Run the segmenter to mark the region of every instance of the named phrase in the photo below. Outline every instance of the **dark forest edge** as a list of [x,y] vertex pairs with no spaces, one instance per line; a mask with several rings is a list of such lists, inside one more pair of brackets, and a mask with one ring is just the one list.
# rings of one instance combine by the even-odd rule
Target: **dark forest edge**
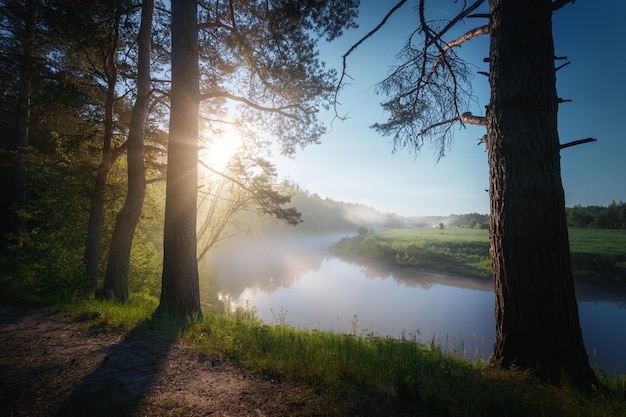
[[[608,206],[594,205],[586,205],[588,206],[577,205],[565,208],[568,227],[581,228],[608,229],[626,229],[626,202],[620,201],[613,201]],[[450,214],[447,225],[481,229],[488,229],[489,225],[489,215],[477,213],[458,214]]]
[[[488,231],[482,228],[447,226],[440,227],[396,229],[371,232],[362,229],[358,236],[343,239],[330,248],[335,255],[354,261],[371,261],[406,267],[487,279],[491,277]],[[623,250],[626,245],[626,232],[622,230],[570,228],[569,233],[573,273],[577,280],[601,285],[626,283],[626,254]],[[471,217],[473,225],[476,217]]]

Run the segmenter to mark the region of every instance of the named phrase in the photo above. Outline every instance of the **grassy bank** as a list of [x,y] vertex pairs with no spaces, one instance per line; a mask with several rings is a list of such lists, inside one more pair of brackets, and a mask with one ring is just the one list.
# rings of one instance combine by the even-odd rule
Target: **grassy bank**
[[[337,255],[348,259],[381,262],[424,269],[431,269],[447,273],[486,278],[490,278],[489,238],[487,230],[452,227],[444,229],[432,228],[394,229],[344,239],[333,246],[332,251]],[[578,279],[597,283],[626,282],[626,230],[592,229],[570,229],[570,245],[574,275]]]
[[301,415],[347,416],[352,415],[496,416],[626,416],[626,377],[602,377],[603,386],[590,395],[584,395],[569,387],[553,387],[539,382],[522,372],[503,372],[481,363],[470,362],[443,352],[436,346],[420,343],[416,334],[399,341],[360,333],[344,335],[325,332],[296,329],[284,323],[268,326],[259,321],[253,311],[241,309],[226,315],[207,314],[203,321],[174,326],[174,321],[166,318],[151,318],[155,302],[144,297],[134,299],[128,307],[97,301],[89,301],[71,306],[71,313],[99,331],[144,326],[145,331],[170,334],[177,327],[181,340],[202,355],[244,366],[261,377],[297,384],[307,384],[315,389],[315,398],[302,396],[296,390],[288,400],[301,403]]

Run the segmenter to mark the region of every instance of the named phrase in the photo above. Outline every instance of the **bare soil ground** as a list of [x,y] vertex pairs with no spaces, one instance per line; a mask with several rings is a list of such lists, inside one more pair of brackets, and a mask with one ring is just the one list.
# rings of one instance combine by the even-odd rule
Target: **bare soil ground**
[[336,413],[326,407],[324,399],[312,388],[256,375],[237,366],[200,354],[176,339],[159,336],[137,329],[127,332],[96,332],[84,323],[57,312],[26,307],[0,304],[0,416],[224,416],[277,416],[300,415],[328,415]]

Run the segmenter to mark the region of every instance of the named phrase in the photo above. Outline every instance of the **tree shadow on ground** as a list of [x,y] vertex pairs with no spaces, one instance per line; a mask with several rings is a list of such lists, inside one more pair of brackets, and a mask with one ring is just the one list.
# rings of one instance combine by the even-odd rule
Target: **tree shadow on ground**
[[108,416],[134,416],[158,381],[162,370],[177,340],[177,335],[185,330],[186,324],[172,320],[166,320],[161,316],[155,314],[152,318],[138,325],[119,343],[111,347],[92,373],[86,376],[81,383],[61,405],[56,415],[60,417],[87,416],[91,417]]

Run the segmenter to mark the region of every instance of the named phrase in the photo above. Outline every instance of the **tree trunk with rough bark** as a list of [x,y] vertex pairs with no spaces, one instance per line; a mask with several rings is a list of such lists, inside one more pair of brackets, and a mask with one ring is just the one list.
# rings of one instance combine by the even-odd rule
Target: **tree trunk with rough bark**
[[116,98],[116,90],[118,70],[117,63],[120,18],[118,1],[111,5],[114,16],[114,24],[111,35],[111,42],[104,58],[103,67],[107,83],[107,92],[105,101],[103,133],[102,159],[98,167],[94,187],[91,194],[85,253],[86,272],[88,285],[94,289],[98,287],[102,229],[104,218],[104,209],[109,175],[116,156],[113,149],[113,137],[114,109]]
[[138,60],[137,97],[132,111],[127,146],[127,176],[128,180],[126,200],[123,207],[117,216],[108,255],[104,285],[104,290],[112,290],[117,301],[125,303],[128,299],[130,255],[135,228],[139,220],[144,200],[146,183],[144,160],[144,137],[149,101],[151,80],[150,75],[151,31],[154,6],[154,0],[143,0],[141,22],[138,38]]
[[99,261],[100,257],[102,229],[104,218],[104,208],[109,174],[113,163],[112,137],[113,117],[113,110],[115,98],[115,78],[109,81],[105,110],[104,130],[103,137],[102,160],[99,165],[97,172],[94,186],[90,198],[90,205],[86,243],[85,258],[87,279],[90,286],[95,289],[98,285],[99,275]]
[[557,127],[557,112],[558,108],[552,32],[552,2],[548,0],[490,0],[490,72],[491,98],[487,116],[491,216],[490,227],[491,255],[496,297],[496,338],[492,363],[507,368],[516,366],[533,371],[556,384],[568,380],[580,385],[588,385],[597,381],[589,365],[580,327],[572,273],[565,213],[565,201],[560,172],[560,148]]
[[162,282],[159,310],[173,315],[186,316],[201,315],[197,258],[196,218],[197,214],[198,110],[199,102],[198,45],[196,0],[172,0],[171,27],[172,45],[171,56],[172,68],[171,72],[170,117],[167,170],[165,219],[164,230],[164,252]]

